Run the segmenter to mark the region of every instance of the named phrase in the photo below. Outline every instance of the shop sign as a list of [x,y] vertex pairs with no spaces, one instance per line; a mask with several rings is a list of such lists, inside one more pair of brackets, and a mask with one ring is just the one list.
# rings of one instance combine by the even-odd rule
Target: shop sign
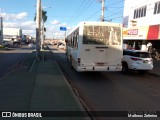
[[130,28],[123,28],[123,39],[130,40],[159,40],[160,38],[160,25],[152,25],[150,26],[145,26]]
[[138,29],[131,29],[129,30],[128,31],[128,35],[138,35]]
[[132,40],[139,39],[146,39],[147,38],[148,30],[149,26],[144,26],[142,27],[127,28],[123,28],[123,39],[125,39],[129,40],[130,38],[130,40],[134,39]]

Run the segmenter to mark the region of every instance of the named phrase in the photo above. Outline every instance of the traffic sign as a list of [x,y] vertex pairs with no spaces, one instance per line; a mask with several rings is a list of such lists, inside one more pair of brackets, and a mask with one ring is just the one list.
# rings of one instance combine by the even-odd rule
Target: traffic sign
[[62,31],[66,31],[68,29],[65,27],[60,27],[61,32]]

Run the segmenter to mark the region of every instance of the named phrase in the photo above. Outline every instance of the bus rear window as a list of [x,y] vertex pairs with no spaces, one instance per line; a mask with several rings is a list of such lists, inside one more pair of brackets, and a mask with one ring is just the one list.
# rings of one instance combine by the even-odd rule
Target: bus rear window
[[120,45],[121,43],[121,31],[120,27],[104,26],[95,26],[91,25],[93,26],[84,26],[83,37],[83,44],[89,44],[104,45]]

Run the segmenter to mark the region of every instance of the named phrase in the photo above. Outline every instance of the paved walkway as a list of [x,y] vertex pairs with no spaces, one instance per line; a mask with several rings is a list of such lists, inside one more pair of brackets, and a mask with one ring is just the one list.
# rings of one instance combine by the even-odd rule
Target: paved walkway
[[[34,62],[34,64],[31,64],[33,59],[30,57],[31,58],[25,60],[23,64],[22,64],[14,71],[0,80],[0,111],[19,111],[17,112],[24,111],[53,111],[53,112],[45,113],[53,117],[56,112],[61,111],[58,115],[62,117],[45,118],[47,117],[41,118],[41,120],[82,120],[87,119],[84,117],[72,117],[68,118],[62,116],[66,115],[66,110],[71,116],[75,113],[72,114],[72,111],[76,112],[77,111],[85,111],[84,109],[78,100],[78,99],[74,94],[62,73],[58,65],[55,61],[44,61]],[[85,114],[86,116],[86,113],[81,113],[78,115]],[[0,118],[0,120],[5,120],[4,118]],[[19,120],[18,118],[14,118],[14,120],[18,119]],[[30,120],[30,118],[27,118],[27,120]]]
[[160,60],[154,60],[153,63],[154,67],[152,68],[154,69],[148,72],[154,75],[160,76]]

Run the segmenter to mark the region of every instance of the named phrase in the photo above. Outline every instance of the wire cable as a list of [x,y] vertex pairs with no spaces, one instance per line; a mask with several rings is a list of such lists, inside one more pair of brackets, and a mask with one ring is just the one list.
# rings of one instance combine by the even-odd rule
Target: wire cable
[[82,7],[85,2],[85,0],[82,1],[82,2],[76,11],[73,15],[72,17],[74,17],[77,13],[81,7]]
[[85,5],[83,8],[76,16],[79,16],[83,14],[91,5],[92,3],[93,5],[94,0],[89,0]]

